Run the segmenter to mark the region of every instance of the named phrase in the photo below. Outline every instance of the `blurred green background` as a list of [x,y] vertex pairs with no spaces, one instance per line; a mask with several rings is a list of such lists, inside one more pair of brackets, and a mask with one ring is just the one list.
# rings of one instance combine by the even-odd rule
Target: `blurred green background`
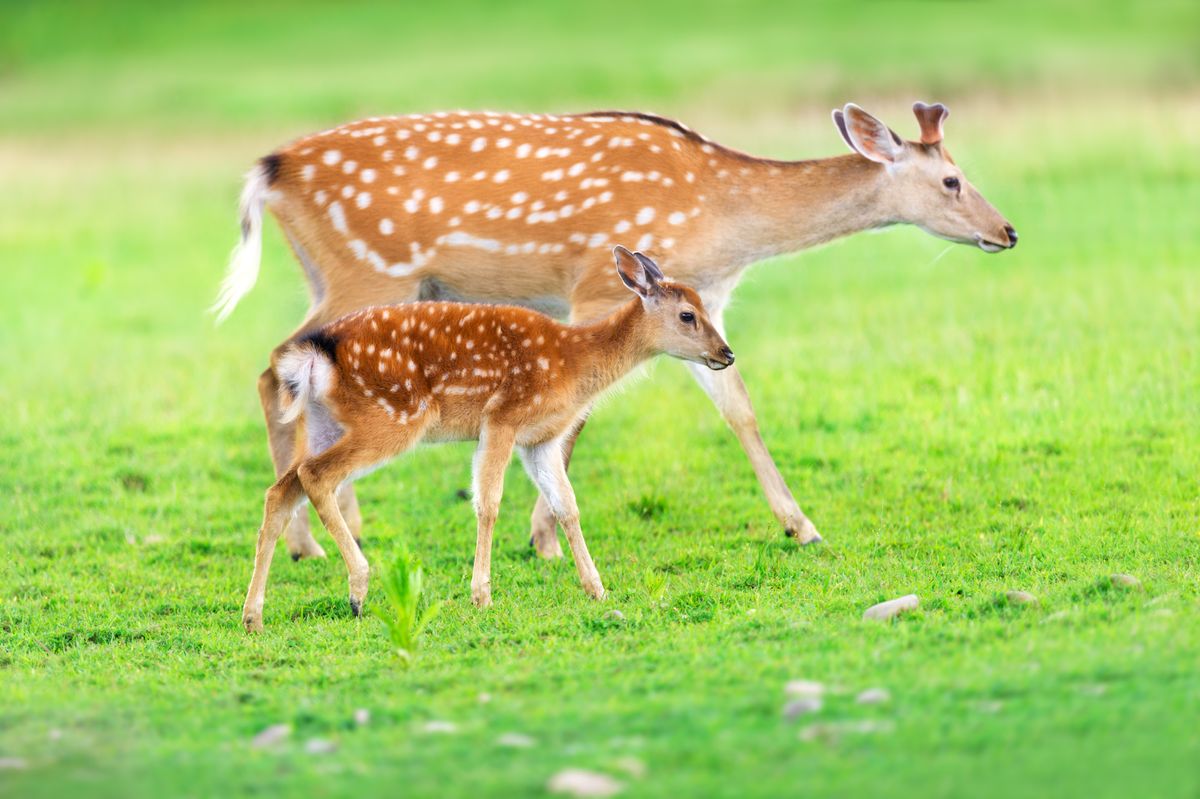
[[[1196,796],[1200,789],[1198,568],[1200,397],[1200,6],[1194,2],[536,3],[9,3],[0,4],[0,408],[0,795],[538,795],[562,767],[594,768],[622,781],[627,796],[970,795]],[[496,607],[480,614],[469,605],[472,511],[454,493],[469,482],[469,446],[425,450],[361,483],[368,558],[385,564],[403,541],[428,564],[432,594],[447,601],[413,670],[399,669],[377,621],[347,618],[341,562],[276,562],[263,637],[248,640],[238,624],[264,489],[272,479],[254,384],[270,350],[301,320],[307,302],[298,268],[270,224],[259,285],[220,329],[205,315],[237,233],[234,207],[242,172],[282,141],[359,116],[463,108],[556,112],[628,107],[676,117],[722,143],[769,157],[800,158],[844,153],[828,110],[853,100],[912,137],[912,100],[948,103],[947,144],[970,178],[1021,232],[1020,248],[994,257],[902,228],[771,261],[746,276],[726,319],[769,447],[827,544],[801,550],[782,538],[734,438],[678,366],[662,363],[595,414],[572,468],[590,546],[613,596],[602,606],[585,601],[568,562],[538,562],[525,545],[532,489],[512,471],[494,554]],[[825,708],[794,723],[781,714],[789,678],[825,683]],[[891,626],[860,623],[866,605],[915,591],[923,609]],[[250,747],[254,734],[282,722],[294,732],[275,748]],[[1014,609],[998,599],[1011,588],[1035,592],[1041,605]],[[874,685],[889,689],[890,703],[862,707],[854,695]],[[1113,572],[1137,574],[1142,590],[1111,589]],[[501,746],[506,731],[530,736],[531,749]],[[306,754],[313,738],[332,742],[334,753]],[[453,721],[454,734],[430,734],[428,721]]]

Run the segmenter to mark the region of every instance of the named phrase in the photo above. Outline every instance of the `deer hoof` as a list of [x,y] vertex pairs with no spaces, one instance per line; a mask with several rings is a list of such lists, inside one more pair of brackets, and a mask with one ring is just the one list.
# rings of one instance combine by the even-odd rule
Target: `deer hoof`
[[795,538],[802,545],[806,546],[823,542],[823,539],[813,524],[807,518],[803,518],[799,524],[795,525],[789,525],[785,528],[785,532],[788,537]]
[[481,608],[486,608],[492,606],[492,599],[490,586],[484,586],[472,590],[472,600],[476,607]]
[[350,605],[354,618],[360,618],[362,614],[362,601],[353,597],[350,597]]
[[259,633],[263,631],[263,623],[260,615],[254,614],[245,614],[243,620],[243,624],[247,633]]

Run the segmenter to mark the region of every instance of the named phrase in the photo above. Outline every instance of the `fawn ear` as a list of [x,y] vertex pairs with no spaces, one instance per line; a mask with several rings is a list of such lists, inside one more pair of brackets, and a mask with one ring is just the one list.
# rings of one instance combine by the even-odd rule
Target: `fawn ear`
[[833,114],[834,122],[843,138],[851,149],[870,160],[886,165],[894,163],[903,153],[903,140],[879,120],[853,103],[847,103],[842,110],[834,109]]
[[665,276],[656,263],[649,257],[639,251],[635,251],[633,255],[643,267],[650,276],[657,282],[664,280]]
[[618,274],[625,286],[644,299],[648,298],[658,293],[659,289],[657,281],[662,275],[657,266],[648,258],[640,253],[633,253],[618,244],[613,250],[614,258]]

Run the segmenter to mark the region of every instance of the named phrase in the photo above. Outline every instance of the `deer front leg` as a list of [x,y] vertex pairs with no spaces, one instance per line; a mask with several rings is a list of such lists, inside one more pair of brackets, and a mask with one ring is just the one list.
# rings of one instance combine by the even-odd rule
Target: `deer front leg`
[[493,530],[502,497],[504,473],[511,456],[516,431],[509,428],[488,425],[482,430],[473,463],[473,489],[475,509],[477,518],[477,540],[471,587],[472,599],[477,607],[483,608],[492,605],[490,574]]
[[[557,534],[557,522],[553,512],[543,495],[539,493],[531,519],[531,537],[530,542],[540,557],[547,558],[558,558],[564,556]],[[572,454],[587,417],[583,416],[563,440],[562,448],[564,469],[569,469]]]
[[[269,368],[260,375],[258,382],[260,400],[266,421],[271,456],[277,477],[281,476],[291,468],[295,457],[297,424],[279,422],[280,410],[278,403],[278,383],[273,369]],[[307,511],[292,516],[286,528],[288,550],[294,562],[304,558],[322,558],[326,556],[325,550],[312,537]],[[346,491],[353,491],[347,486]]]
[[717,407],[726,422],[738,438],[766,495],[772,511],[782,524],[788,536],[797,538],[801,544],[820,542],[822,538],[813,524],[801,510],[774,462],[761,437],[748,392],[735,366],[714,372],[703,365],[688,363],[691,373]]
[[257,541],[254,570],[243,609],[243,624],[248,632],[260,632],[263,628],[262,617],[268,573],[277,540],[301,503],[303,494],[295,469],[290,469],[268,490],[264,505],[264,514]]
[[582,533],[578,508],[573,490],[568,478],[563,455],[564,439],[557,439],[539,445],[520,448],[521,456],[527,472],[540,491],[558,522],[564,529],[583,588],[588,595],[595,599],[604,599],[605,591],[600,576],[592,560]]

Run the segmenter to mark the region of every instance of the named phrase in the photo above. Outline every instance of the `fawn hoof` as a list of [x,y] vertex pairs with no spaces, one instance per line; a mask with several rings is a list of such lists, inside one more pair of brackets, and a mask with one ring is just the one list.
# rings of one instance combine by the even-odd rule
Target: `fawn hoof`
[[355,618],[360,618],[362,614],[362,601],[354,598],[355,597],[350,597],[350,606],[352,613]]
[[486,608],[492,606],[492,599],[490,585],[485,585],[476,588],[472,587],[472,600],[475,606],[479,608]]
[[263,631],[263,626],[261,614],[245,613],[243,617],[243,624],[247,633],[259,633]]

